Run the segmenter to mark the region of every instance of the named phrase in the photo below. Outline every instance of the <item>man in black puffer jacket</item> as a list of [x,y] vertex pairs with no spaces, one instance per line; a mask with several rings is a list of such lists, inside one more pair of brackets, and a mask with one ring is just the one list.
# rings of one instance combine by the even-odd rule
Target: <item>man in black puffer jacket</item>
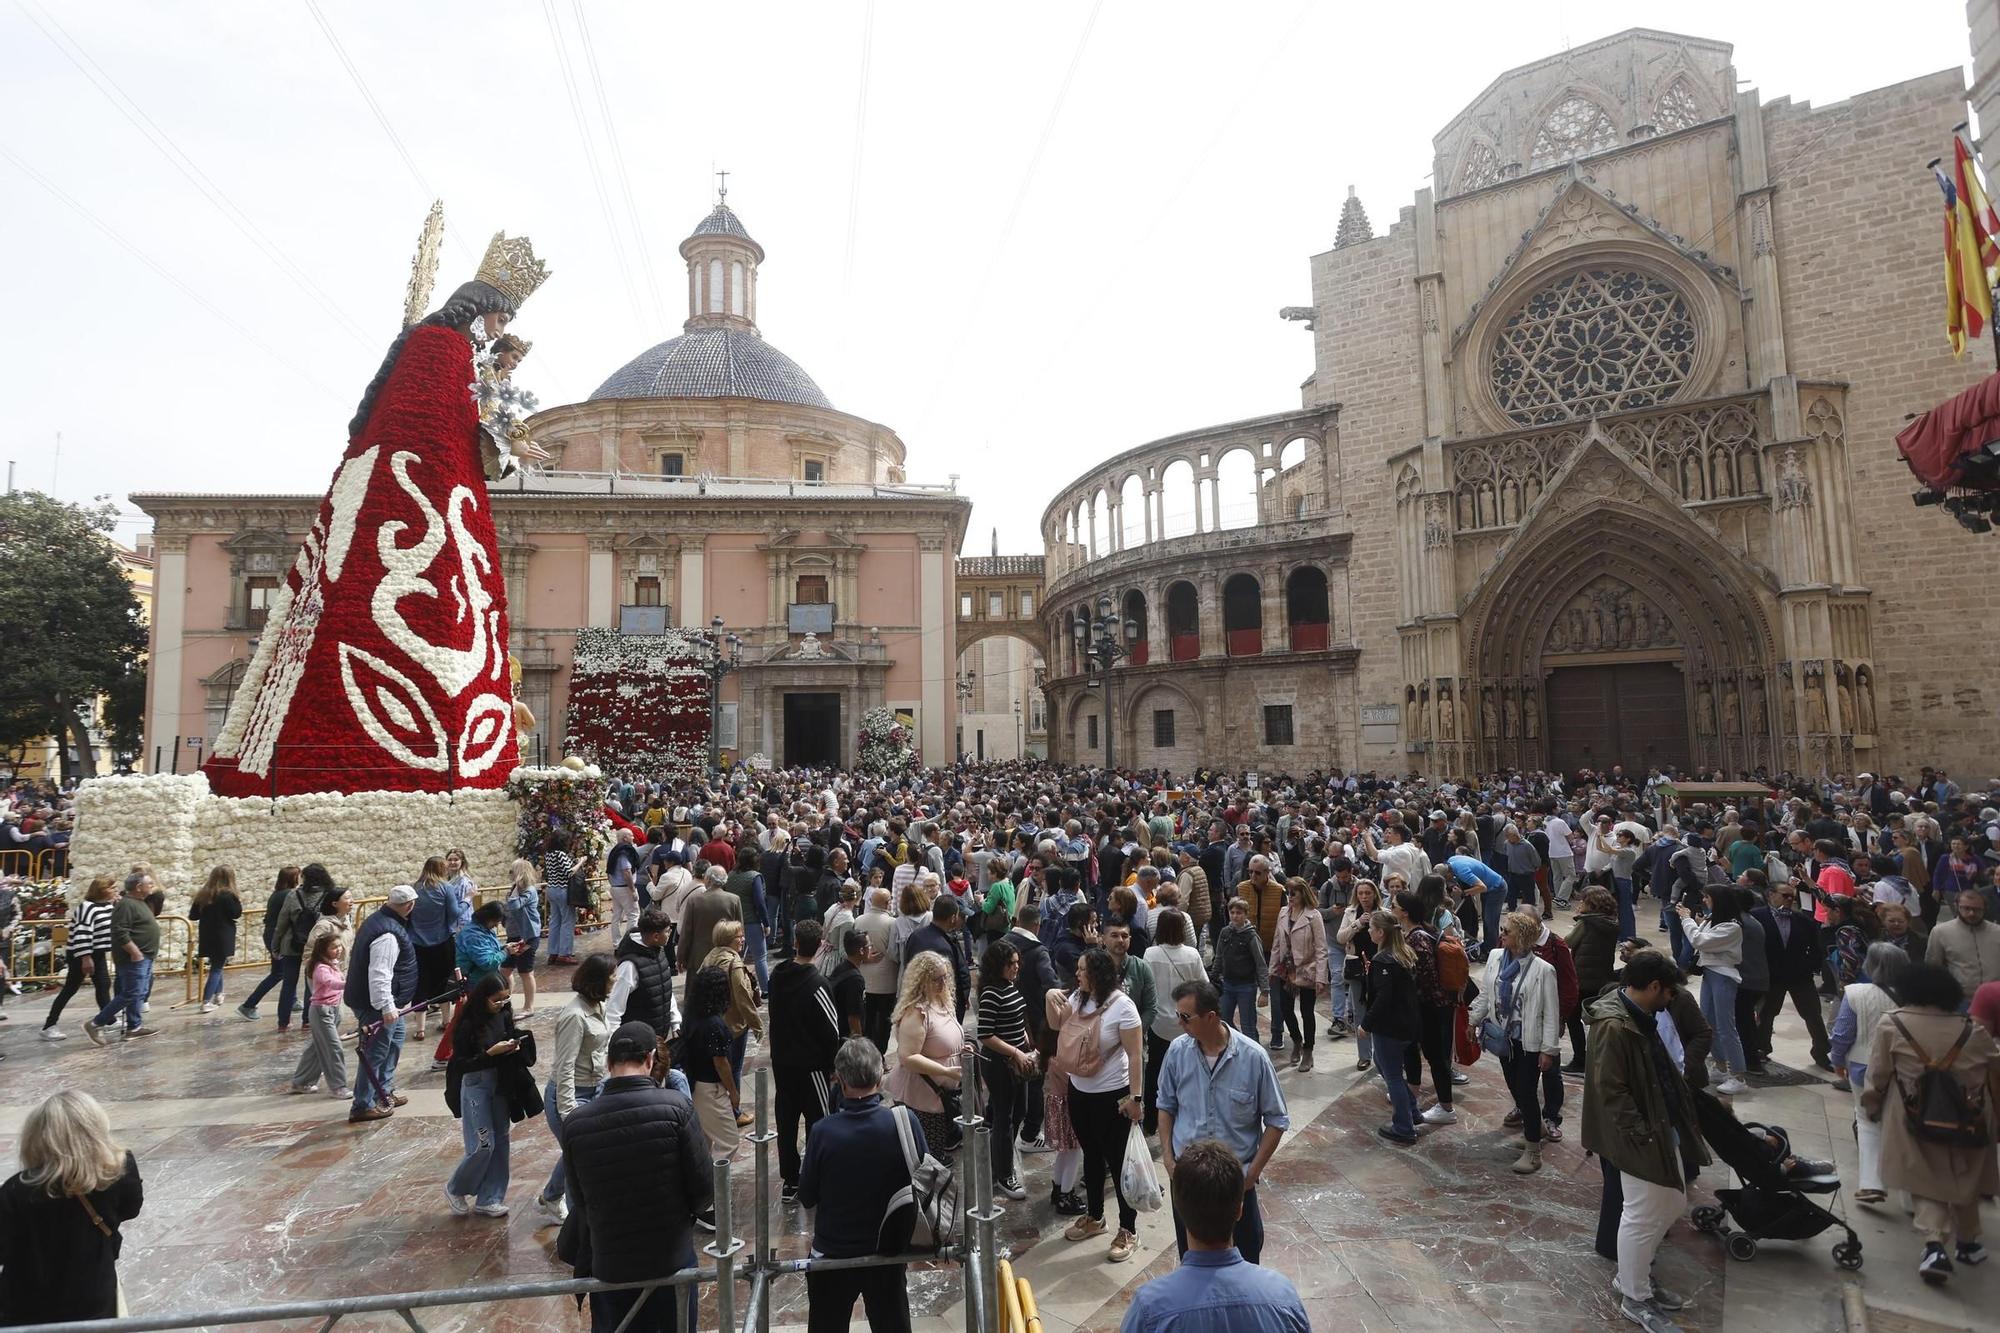
[[[662,1278],[695,1265],[694,1220],[709,1210],[713,1191],[709,1145],[687,1095],[655,1085],[649,1073],[658,1038],[647,1024],[629,1021],[618,1028],[607,1045],[607,1076],[596,1099],[579,1105],[563,1122],[562,1153],[574,1207],[558,1242],[558,1256],[573,1265],[575,1275],[616,1283]],[[699,1289],[691,1284],[673,1293],[655,1290],[626,1329],[641,1333],[674,1329],[674,1296],[682,1296],[687,1327],[694,1328]],[[591,1294],[592,1330],[616,1330],[645,1289]]]
[[806,918],[793,924],[793,955],[771,972],[769,1042],[776,1106],[779,1167],[782,1179],[781,1202],[795,1202],[800,1169],[799,1122],[802,1117],[808,1138],[814,1124],[833,1110],[833,1058],[843,1039],[831,993],[813,961],[823,937],[819,923]]
[[606,1022],[614,1029],[626,1022],[641,1022],[652,1028],[660,1038],[660,1052],[653,1071],[656,1082],[668,1082],[672,1069],[670,1041],[679,1025],[679,1012],[673,996],[673,962],[665,946],[671,923],[665,911],[651,906],[639,914],[638,929],[620,940],[614,952],[616,964],[611,992],[605,1007]]

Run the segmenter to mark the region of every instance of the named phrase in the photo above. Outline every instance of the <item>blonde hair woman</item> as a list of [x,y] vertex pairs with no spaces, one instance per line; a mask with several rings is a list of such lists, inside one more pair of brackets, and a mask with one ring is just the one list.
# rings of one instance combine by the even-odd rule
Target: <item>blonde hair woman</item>
[[898,1061],[885,1082],[885,1091],[897,1102],[913,1109],[923,1127],[926,1140],[935,1152],[949,1152],[956,1144],[961,1131],[944,1107],[944,1090],[956,1090],[960,1084],[959,1054],[966,1046],[963,1028],[956,1016],[953,976],[948,962],[937,953],[923,952],[911,957],[904,971],[900,993],[892,1017]]
[[111,1004],[111,968],[108,954],[112,943],[110,923],[118,881],[111,875],[97,875],[68,915],[66,951],[68,968],[63,987],[46,1016],[41,1036],[51,1042],[69,1038],[58,1026],[62,1011],[86,979],[92,982],[100,1011]]
[[30,1111],[21,1130],[19,1150],[20,1171],[0,1186],[0,1319],[11,1325],[108,1318],[123,1313],[116,1271],[121,1224],[140,1213],[144,1193],[135,1159],[113,1140],[104,1108],[86,1092],[64,1089]]
[[[1373,880],[1356,879],[1350,904],[1343,910],[1334,940],[1339,952],[1329,963],[1329,981],[1332,993],[1332,1037],[1337,1038],[1355,1033],[1365,1012],[1367,964],[1374,947],[1368,928],[1369,918],[1384,906],[1381,891]],[[1363,1034],[1357,1041],[1357,1071],[1366,1072],[1372,1065],[1371,1046]]]
[[[735,1079],[740,1083],[749,1033],[754,1031],[761,1036],[764,1031],[759,1006],[762,999],[753,968],[744,955],[746,932],[741,920],[725,918],[716,922],[712,932],[713,946],[701,963],[701,969],[716,968],[725,973],[730,983],[729,1003],[724,1017],[731,1034],[730,1061]],[[752,1118],[748,1111],[739,1109],[737,1116],[739,1125],[748,1125]]]
[[[428,1003],[452,991],[457,976],[453,934],[470,916],[469,904],[461,921],[456,891],[446,883],[447,867],[444,856],[427,857],[413,885],[418,897],[408,919],[408,931],[414,943],[418,973],[417,998]],[[437,1005],[426,1003],[415,1014],[412,1039],[420,1042],[426,1039],[426,1017]]]
[[196,955],[208,963],[208,972],[200,1012],[209,1013],[218,1008],[223,997],[224,969],[236,950],[238,922],[242,915],[242,904],[236,888],[236,878],[231,867],[219,865],[212,868],[203,886],[192,897],[188,916],[197,926]]
[[1540,918],[1518,910],[1502,916],[1497,947],[1486,955],[1480,991],[1470,1008],[1469,1020],[1482,1045],[1496,1054],[1522,1126],[1525,1141],[1522,1155],[1511,1167],[1519,1175],[1539,1171],[1545,1128],[1541,1110],[1542,1075],[1555,1067],[1562,1027],[1557,977],[1553,966],[1532,951],[1541,931]]

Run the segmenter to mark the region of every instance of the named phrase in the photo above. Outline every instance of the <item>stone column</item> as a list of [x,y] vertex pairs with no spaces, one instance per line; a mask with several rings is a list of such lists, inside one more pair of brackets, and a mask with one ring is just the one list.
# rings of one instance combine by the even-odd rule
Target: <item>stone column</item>
[[1200,657],[1205,658],[1220,656],[1225,652],[1222,625],[1222,612],[1218,577],[1212,568],[1204,568],[1200,573],[1197,587],[1200,640]]
[[683,547],[680,569],[679,620],[681,626],[699,628],[705,623],[705,540],[697,534],[691,540],[691,544]]
[[613,537],[593,535],[589,537],[586,622],[591,626],[610,627],[616,623],[616,557]]
[[1277,564],[1267,564],[1259,571],[1260,589],[1260,613],[1262,624],[1262,647],[1265,654],[1290,651],[1288,628],[1285,622],[1282,567]]
[[1170,644],[1164,600],[1164,585],[1162,580],[1156,577],[1149,582],[1144,590],[1148,608],[1146,640],[1148,645],[1149,662],[1156,663],[1168,661],[1170,656]]
[[148,722],[141,764],[151,772],[156,747],[160,757],[159,771],[169,771],[176,767],[176,746],[182,745],[181,735],[188,536],[183,533],[161,533],[156,536],[157,560],[152,614],[148,677]]
[[949,605],[948,560],[944,536],[926,533],[920,536],[919,571],[919,609],[921,630],[922,716],[919,720],[921,761],[927,765],[951,763],[955,691],[951,688],[956,625],[953,607]]

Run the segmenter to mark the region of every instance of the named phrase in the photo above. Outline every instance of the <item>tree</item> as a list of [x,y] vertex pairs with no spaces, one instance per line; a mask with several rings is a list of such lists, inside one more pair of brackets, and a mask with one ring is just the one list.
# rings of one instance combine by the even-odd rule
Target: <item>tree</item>
[[96,774],[96,757],[88,728],[88,711],[99,698],[128,686],[146,648],[147,637],[138,602],[108,534],[116,518],[115,506],[68,504],[38,492],[22,491],[0,497],[0,638],[0,748],[17,747],[39,736],[51,736],[59,747],[63,779]]

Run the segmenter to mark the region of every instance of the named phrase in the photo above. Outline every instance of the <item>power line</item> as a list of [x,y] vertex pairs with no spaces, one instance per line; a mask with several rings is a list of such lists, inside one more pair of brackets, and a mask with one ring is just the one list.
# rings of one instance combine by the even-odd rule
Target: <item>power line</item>
[[290,259],[150,116],[53,16],[28,0],[17,0],[17,6],[69,62],[236,228],[299,287],[359,341],[368,346],[374,341],[300,266]]
[[197,290],[126,238],[74,197],[32,167],[4,145],[0,145],[0,155],[50,194],[82,217],[109,238],[245,340],[316,388],[337,399],[339,394],[212,303]]
[[646,229],[642,224],[633,194],[620,140],[609,104],[582,0],[572,0],[574,14],[604,128],[610,147],[615,173],[660,329],[669,328],[668,314],[650,254]]
[[1094,0],[1032,155],[1020,181],[1000,233],[988,253],[988,262],[972,301],[958,311],[955,339],[932,385],[931,393],[918,419],[920,429],[931,417],[940,393],[946,385],[971,329],[975,326],[1002,257],[1059,120],[1103,5],[1103,0]]
[[873,33],[876,8],[874,0],[869,0],[865,9],[850,172],[850,192],[843,278],[843,305],[851,307],[855,258],[857,247],[861,188],[869,91],[871,80]]
[[638,329],[644,333],[646,321],[615,219],[594,144],[589,132],[585,113],[570,64],[570,58],[553,0],[543,0],[544,12],[551,38],[552,49],[572,111],[587,170],[596,194],[613,253]]

